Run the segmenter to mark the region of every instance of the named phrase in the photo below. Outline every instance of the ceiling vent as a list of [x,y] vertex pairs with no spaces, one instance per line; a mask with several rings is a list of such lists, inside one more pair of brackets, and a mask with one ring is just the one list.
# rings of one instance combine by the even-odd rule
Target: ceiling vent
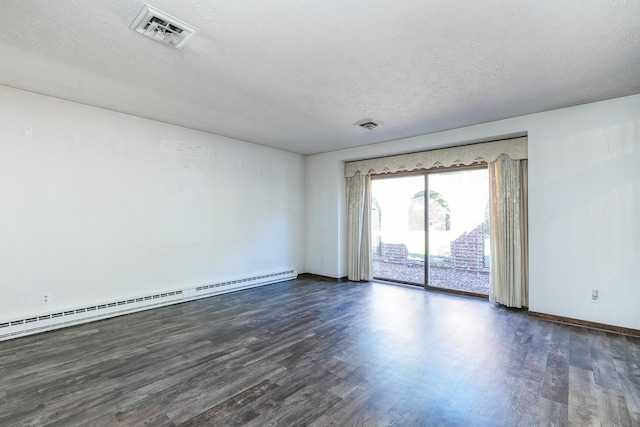
[[379,122],[374,121],[371,119],[365,119],[358,122],[354,123],[355,126],[358,126],[366,130],[371,130],[375,129],[381,125]]
[[174,17],[147,4],[146,3],[131,24],[130,28],[144,36],[159,42],[179,49],[194,33],[198,32],[198,29]]

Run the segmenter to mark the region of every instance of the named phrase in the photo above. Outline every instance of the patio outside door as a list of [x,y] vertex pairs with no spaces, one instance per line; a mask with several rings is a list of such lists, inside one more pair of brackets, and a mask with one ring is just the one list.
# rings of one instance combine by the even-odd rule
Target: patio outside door
[[421,285],[428,287],[481,294],[488,294],[490,280],[489,273],[491,260],[488,227],[488,172],[486,168],[467,168],[455,170],[406,175],[374,177],[372,181],[372,200],[371,223],[374,278],[379,279]]

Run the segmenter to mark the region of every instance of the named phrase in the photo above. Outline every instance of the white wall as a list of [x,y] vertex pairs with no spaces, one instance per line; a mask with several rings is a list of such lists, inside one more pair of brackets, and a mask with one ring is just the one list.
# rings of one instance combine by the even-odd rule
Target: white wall
[[[170,290],[182,289],[208,283],[292,269],[305,272],[305,160],[303,156],[174,126],[7,88],[0,86],[0,321]],[[191,144],[199,144],[214,151],[209,159],[191,157],[160,151],[160,138]],[[51,303],[43,305],[39,299],[44,292],[51,293]],[[32,138],[26,137],[26,129],[32,129]]]
[[[325,162],[317,160],[324,159],[323,155],[307,157],[307,204],[311,203],[313,208],[307,210],[306,236],[309,240],[307,244],[307,250],[311,249],[312,256],[306,258],[307,272],[333,277],[344,277],[346,273],[342,274],[346,269],[346,254],[340,253],[346,249],[346,242],[340,241],[344,237],[341,232],[343,224],[342,217],[346,183],[344,177],[344,170],[342,162],[336,160]],[[331,153],[327,158],[332,159]]]
[[[534,311],[619,326],[640,329],[640,195],[640,95],[516,118],[406,139],[307,157],[307,272],[334,277],[346,276],[345,203],[343,170],[344,161],[446,147],[527,133],[529,141],[530,308]],[[600,290],[600,301],[596,305],[590,302],[591,289]]]

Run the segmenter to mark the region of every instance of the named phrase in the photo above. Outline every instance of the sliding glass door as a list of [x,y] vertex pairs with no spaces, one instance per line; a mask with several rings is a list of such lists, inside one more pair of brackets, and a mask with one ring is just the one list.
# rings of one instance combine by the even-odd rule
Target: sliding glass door
[[420,201],[419,194],[424,191],[425,181],[424,175],[406,176],[376,179],[372,179],[372,210],[371,215],[373,266],[374,277],[387,280],[423,285],[425,284],[425,216],[424,203]]
[[372,204],[371,221],[373,245],[374,278],[421,285],[428,287],[481,294],[488,294],[489,287],[490,251],[488,228],[488,173],[486,168],[466,168],[408,175],[375,177],[372,181]]
[[429,243],[428,284],[433,287],[483,294],[489,294],[489,270],[491,261],[488,225],[489,206],[488,187],[488,170],[484,168],[429,174],[428,179],[430,200],[428,233]]

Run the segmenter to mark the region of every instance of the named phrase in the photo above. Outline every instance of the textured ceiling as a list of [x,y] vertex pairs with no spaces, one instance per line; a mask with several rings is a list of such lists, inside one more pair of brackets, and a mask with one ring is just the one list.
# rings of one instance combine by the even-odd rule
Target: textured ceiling
[[[201,29],[180,51],[145,38],[127,28],[144,2],[125,0],[3,0],[0,4],[0,84],[305,154],[317,153],[406,137],[568,106],[640,93],[640,0],[482,0],[383,0],[319,1],[283,0],[249,1],[225,0],[150,0],[150,4]],[[384,126],[368,132],[352,125],[364,118],[378,119]]]

